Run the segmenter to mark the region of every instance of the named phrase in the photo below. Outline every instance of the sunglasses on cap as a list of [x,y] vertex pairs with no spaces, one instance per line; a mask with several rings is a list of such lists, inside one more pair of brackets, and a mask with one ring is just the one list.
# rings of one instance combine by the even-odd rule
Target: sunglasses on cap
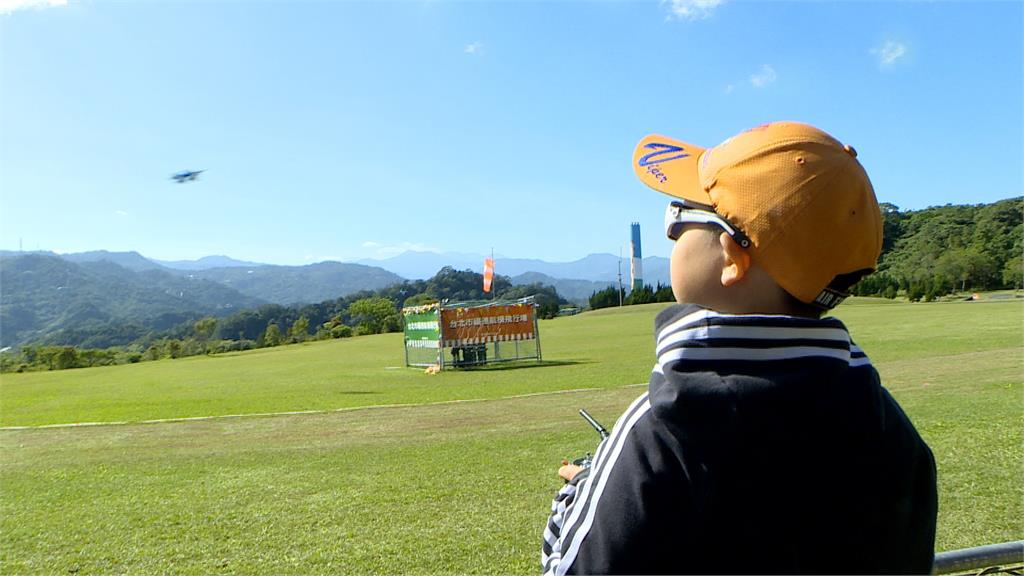
[[669,239],[675,241],[681,236],[685,224],[689,223],[698,224],[713,224],[719,226],[743,248],[748,248],[752,245],[748,237],[740,230],[714,212],[713,207],[706,205],[687,202],[673,201],[668,206],[665,213],[665,224],[666,234]]

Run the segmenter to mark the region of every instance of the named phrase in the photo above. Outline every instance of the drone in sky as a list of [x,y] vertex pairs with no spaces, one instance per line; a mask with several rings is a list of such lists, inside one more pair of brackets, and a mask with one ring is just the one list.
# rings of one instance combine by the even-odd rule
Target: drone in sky
[[195,181],[200,173],[204,172],[206,170],[190,171],[186,170],[186,171],[179,172],[173,175],[171,179],[175,180],[178,184],[188,181]]

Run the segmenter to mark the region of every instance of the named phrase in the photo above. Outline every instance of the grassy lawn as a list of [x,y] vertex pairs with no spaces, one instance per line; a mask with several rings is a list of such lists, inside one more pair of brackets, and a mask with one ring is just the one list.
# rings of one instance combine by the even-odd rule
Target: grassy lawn
[[[0,431],[0,573],[485,573],[536,573],[541,532],[552,492],[561,484],[553,474],[559,460],[593,450],[598,437],[574,412],[583,406],[609,427],[641,389],[652,362],[651,322],[660,305],[590,313],[541,323],[546,366],[505,370],[460,371],[431,376],[401,367],[401,341],[392,335],[312,344],[219,357],[167,361],[113,368],[4,376],[0,392],[3,425],[157,418],[398,404],[343,412],[110,426]],[[856,300],[837,311],[937,455],[940,483],[939,551],[1024,538],[1024,490],[1020,478],[1023,462],[1024,303],[1018,301],[914,304]],[[426,404],[454,399],[480,399],[472,402]],[[536,391],[550,394],[502,399]]]
[[157,361],[124,366],[4,375],[0,378],[0,427],[85,422],[113,422],[220,415],[339,409],[349,407],[421,403],[476,398],[497,398],[512,395],[582,388],[597,388],[645,382],[653,362],[652,317],[665,305],[653,305],[540,321],[544,365],[527,368],[449,371],[428,377],[421,370],[405,368],[401,334],[390,334],[302,344],[228,354]]

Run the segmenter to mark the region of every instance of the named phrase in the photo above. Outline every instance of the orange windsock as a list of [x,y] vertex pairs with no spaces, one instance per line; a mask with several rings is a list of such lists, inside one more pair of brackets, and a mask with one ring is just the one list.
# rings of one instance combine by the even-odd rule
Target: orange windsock
[[492,282],[493,278],[494,262],[492,258],[485,258],[483,277],[483,290],[485,293],[491,291]]

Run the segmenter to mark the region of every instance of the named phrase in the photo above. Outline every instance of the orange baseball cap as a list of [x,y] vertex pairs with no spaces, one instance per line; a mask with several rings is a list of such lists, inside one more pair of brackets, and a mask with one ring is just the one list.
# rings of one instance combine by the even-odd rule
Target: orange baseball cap
[[633,153],[633,168],[643,183],[658,191],[708,208],[741,230],[751,241],[751,257],[785,290],[802,302],[830,309],[846,298],[848,288],[860,278],[874,269],[882,247],[882,217],[870,180],[856,156],[856,151],[815,127],[795,122],[774,122],[745,131],[712,148],[704,148],[659,135],[650,135],[642,139]]

